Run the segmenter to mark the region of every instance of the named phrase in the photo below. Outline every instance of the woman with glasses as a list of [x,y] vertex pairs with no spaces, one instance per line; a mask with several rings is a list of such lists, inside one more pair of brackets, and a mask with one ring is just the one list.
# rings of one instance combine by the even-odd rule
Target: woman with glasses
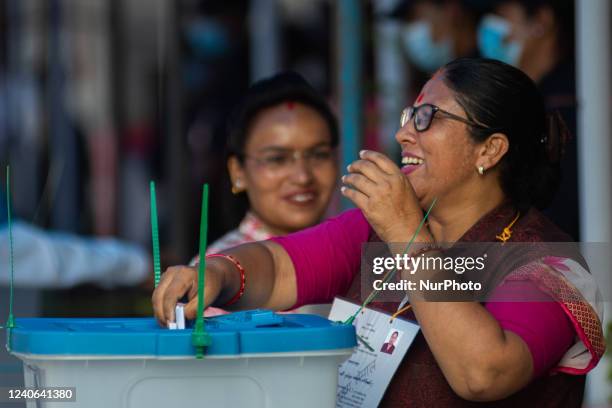
[[234,112],[228,123],[228,169],[232,185],[232,192],[248,209],[238,228],[227,233],[207,248],[209,254],[247,242],[264,240],[274,236],[281,236],[313,225],[321,221],[329,204],[338,177],[335,150],[338,143],[338,134],[336,118],[326,102],[302,77],[295,73],[283,73],[255,82]]
[[[339,295],[359,300],[361,247],[364,242],[407,243],[414,239],[420,249],[410,255],[427,259],[450,254],[462,243],[499,243],[499,252],[489,259],[481,279],[496,278],[486,299],[429,302],[410,291],[410,317],[416,319],[421,329],[386,390],[381,406],[453,407],[474,406],[473,401],[488,401],[487,406],[581,406],[585,374],[595,366],[605,350],[601,324],[601,304],[590,294],[597,290],[579,253],[559,251],[544,243],[570,241],[569,237],[544,217],[537,209],[546,205],[557,185],[559,164],[555,159],[565,131],[557,115],[547,118],[542,100],[533,81],[518,69],[497,61],[482,59],[459,59],[445,65],[427,83],[413,105],[404,112],[396,138],[402,149],[401,167],[378,152],[362,151],[343,178],[342,193],[358,206],[315,227],[287,236],[225,250],[226,258],[211,259],[207,264],[206,300],[215,304],[231,303],[235,309],[262,307],[280,310],[310,303],[329,301]],[[175,301],[189,291],[188,316],[194,317],[197,300],[191,286],[198,273],[193,267],[169,267],[153,296],[154,312],[161,325],[173,320]],[[519,242],[528,242],[527,250],[503,252]],[[513,302],[501,301],[519,293],[525,300]],[[393,313],[399,305],[386,303],[379,306]],[[429,210],[427,224],[422,223],[424,211]],[[454,244],[449,250],[439,248],[444,243]],[[409,280],[413,273],[402,273],[401,277]]]
[[[225,249],[249,242],[265,240],[275,236],[282,236],[316,224],[321,221],[331,199],[338,175],[335,149],[338,143],[337,120],[325,100],[298,73],[286,72],[258,81],[252,85],[243,99],[236,107],[228,122],[228,159],[227,164],[231,182],[231,191],[247,211],[239,226],[212,243],[207,250],[208,255],[216,254]],[[222,309],[209,306],[206,310],[207,317],[228,313]],[[190,264],[195,265],[199,262],[197,256]]]

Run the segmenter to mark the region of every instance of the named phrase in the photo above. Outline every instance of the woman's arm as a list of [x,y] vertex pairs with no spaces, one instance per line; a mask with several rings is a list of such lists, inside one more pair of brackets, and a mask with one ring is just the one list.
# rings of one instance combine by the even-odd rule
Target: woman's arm
[[[260,307],[281,310],[304,304],[328,301],[338,294],[345,292],[359,268],[361,243],[367,240],[370,229],[360,210],[349,210],[316,226],[285,236],[262,242],[246,244],[224,251],[238,260],[245,270],[246,282],[244,295],[230,309],[244,309]],[[185,309],[187,318],[194,318],[197,303],[197,267],[176,266],[167,270],[153,296],[154,314],[162,325],[174,320],[174,306],[186,294],[190,300]],[[223,306],[239,291],[241,280],[240,273],[232,262],[223,258],[216,257],[207,259],[205,298],[206,306],[211,304]]]
[[[16,287],[43,288],[65,288],[87,283],[93,283],[107,288],[124,285],[133,285],[141,283],[147,278],[150,267],[146,251],[137,245],[115,239],[105,238],[87,238],[71,234],[44,230],[17,220],[13,225],[15,269],[19,272],[14,275]],[[0,265],[8,265],[8,235],[6,225],[0,227]],[[9,268],[0,268],[0,285],[9,282]]]
[[[507,281],[493,291],[488,301],[484,306],[478,303],[434,303],[414,302],[415,312],[423,316],[423,331],[446,377],[458,394],[467,399],[478,400],[496,400],[516,392],[533,379],[546,374],[555,367],[574,342],[575,330],[563,307],[549,295],[541,291],[535,283],[528,280]],[[525,301],[510,301],[518,292]],[[434,314],[440,313],[438,319],[427,319],[429,313]],[[446,336],[439,335],[444,326],[449,327]]]
[[[295,303],[297,292],[294,266],[288,254],[282,246],[272,241],[264,241],[241,245],[223,252],[236,258],[246,271],[246,289],[239,301],[232,305],[230,309],[245,309],[263,307],[274,309],[283,309],[291,307]],[[192,319],[196,316],[197,302],[197,267],[175,266],[167,269],[153,295],[152,300],[155,316],[161,325],[166,326],[168,322],[174,321],[174,309],[177,302],[186,295],[189,301],[185,307],[185,318]],[[212,305],[223,306],[240,289],[241,277],[235,265],[227,259],[216,257],[206,259],[206,269],[205,306]]]
[[413,301],[413,309],[428,344],[445,377],[455,392],[464,399],[476,401],[491,401],[500,399],[510,395],[524,387],[532,378],[533,367],[531,354],[525,342],[517,335],[512,332],[503,330],[497,321],[481,304],[472,302],[435,302]]

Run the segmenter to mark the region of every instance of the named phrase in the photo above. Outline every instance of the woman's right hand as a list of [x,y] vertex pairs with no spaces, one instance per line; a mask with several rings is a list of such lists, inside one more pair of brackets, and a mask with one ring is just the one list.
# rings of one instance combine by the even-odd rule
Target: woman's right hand
[[[168,322],[175,322],[175,307],[178,301],[185,296],[189,300],[184,309],[186,319],[195,319],[197,309],[198,279],[198,267],[182,266],[174,266],[168,268],[161,277],[160,283],[153,293],[152,297],[152,301],[155,317],[162,327],[168,327]],[[212,267],[207,262],[204,297],[205,301],[204,307],[206,307],[214,302],[220,294],[223,287],[222,273]]]

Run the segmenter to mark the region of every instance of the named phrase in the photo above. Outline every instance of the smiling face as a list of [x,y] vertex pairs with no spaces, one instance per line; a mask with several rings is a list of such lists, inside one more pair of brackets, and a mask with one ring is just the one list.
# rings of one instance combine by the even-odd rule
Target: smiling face
[[[438,201],[461,202],[466,199],[473,199],[471,195],[479,191],[478,174],[476,170],[479,145],[474,142],[468,132],[468,126],[464,123],[450,118],[437,112],[427,131],[415,132],[413,120],[411,120],[397,132],[396,137],[402,148],[402,170],[407,176],[422,206],[426,207],[437,196]],[[414,105],[431,104],[466,119],[466,113],[456,101],[452,92],[443,82],[443,73],[438,73],[426,84]]]
[[242,164],[233,156],[228,163],[233,185],[239,180],[248,195],[251,210],[258,216],[273,234],[282,235],[316,224],[323,216],[331,197],[337,178],[337,162],[331,146],[331,137],[330,130],[326,122],[317,111],[303,104],[288,102],[262,110],[254,119],[250,128],[244,151],[245,158]]

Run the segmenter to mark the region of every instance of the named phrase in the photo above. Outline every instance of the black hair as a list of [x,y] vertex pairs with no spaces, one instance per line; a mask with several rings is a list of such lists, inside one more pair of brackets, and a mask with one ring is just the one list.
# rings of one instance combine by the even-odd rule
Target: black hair
[[330,132],[332,147],[336,147],[338,143],[338,126],[336,118],[324,98],[299,74],[288,71],[263,79],[252,84],[246,95],[230,117],[228,124],[227,152],[229,156],[235,155],[240,159],[242,158],[252,123],[257,114],[263,110],[285,102],[299,102],[315,110],[323,117],[327,124]]
[[[522,71],[512,66],[496,60],[480,58],[461,58],[447,64],[442,68],[444,83],[455,93],[455,98],[471,120],[505,134],[509,141],[509,149],[500,162],[501,184],[505,194],[519,210],[523,211],[530,207],[545,208],[551,201],[558,187],[560,179],[560,160],[565,142],[568,136],[566,127],[558,114],[547,116],[542,96],[534,82]],[[473,139],[478,142],[484,141],[492,134],[491,130],[472,126],[469,131]]]

